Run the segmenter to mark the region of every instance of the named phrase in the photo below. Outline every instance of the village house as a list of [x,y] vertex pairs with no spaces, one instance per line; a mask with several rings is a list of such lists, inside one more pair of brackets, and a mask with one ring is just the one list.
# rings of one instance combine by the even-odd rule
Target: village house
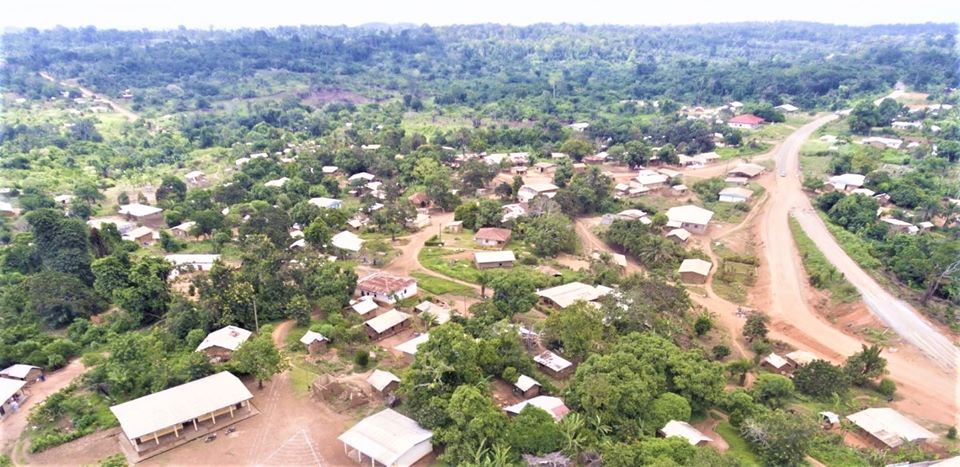
[[409,340],[394,346],[394,349],[410,356],[415,356],[417,352],[417,348],[429,340],[429,333],[421,333],[423,334],[418,334]]
[[415,207],[420,208],[427,208],[430,204],[430,200],[426,193],[422,192],[417,192],[407,198]]
[[564,378],[570,375],[573,369],[573,363],[565,359],[551,351],[545,350],[533,358],[538,367],[548,375],[554,378]]
[[251,403],[253,396],[240,380],[231,373],[225,371],[117,405],[111,406],[110,410],[118,420],[123,433],[120,439],[122,450],[132,464],[216,431],[221,428],[257,414]]
[[574,173],[583,173],[586,171],[587,165],[584,163],[580,162],[576,162],[572,164],[572,166]]
[[762,118],[751,114],[742,114],[731,118],[727,122],[730,127],[740,129],[755,129],[759,128],[766,121]]
[[677,228],[670,230],[665,237],[677,243],[682,244],[686,242],[691,236],[690,232],[682,228]]
[[384,396],[391,394],[396,390],[400,383],[401,379],[391,372],[378,369],[374,369],[370,376],[365,380],[370,386],[379,393]]
[[609,156],[607,152],[600,152],[600,153],[593,155],[586,156],[582,158],[582,163],[589,165],[599,165],[604,163],[608,160]]
[[667,175],[649,170],[644,169],[640,171],[634,180],[641,185],[650,189],[659,189],[666,185],[669,180]]
[[344,453],[362,465],[393,467],[407,467],[413,465],[432,452],[432,432],[421,427],[413,420],[391,409],[386,409],[362,420],[337,438],[344,446]]
[[264,187],[275,188],[280,188],[284,186],[290,179],[287,177],[281,177],[281,178],[268,181],[264,183]]
[[218,363],[228,361],[236,350],[245,342],[249,339],[252,333],[245,329],[235,326],[229,325],[208,334],[200,344],[195,351],[204,353],[213,361]]
[[856,189],[858,189],[864,185],[865,181],[865,175],[846,173],[846,174],[831,176],[828,182],[835,190],[842,191],[850,191]]
[[526,183],[518,189],[517,197],[520,202],[528,202],[538,196],[544,196],[548,198],[553,198],[559,189],[556,185],[548,182]]
[[512,235],[512,231],[508,229],[492,227],[485,227],[478,229],[474,236],[474,240],[478,246],[501,248],[508,243]]
[[791,113],[795,112],[799,110],[799,108],[793,105],[789,104],[784,104],[774,107],[776,109],[786,113]]
[[560,421],[564,416],[570,412],[569,408],[565,405],[562,399],[552,396],[539,395],[525,401],[503,408],[509,415],[518,415],[528,404],[538,408],[542,409],[553,417],[555,421]]
[[10,414],[19,410],[24,401],[29,398],[30,394],[25,388],[27,382],[10,378],[0,378],[0,420],[4,419],[6,414]]
[[731,203],[747,202],[753,196],[753,191],[749,189],[741,187],[728,187],[721,190],[718,195],[719,195],[718,201],[722,202]]
[[162,222],[162,214],[163,210],[162,208],[136,203],[131,204],[121,205],[119,209],[119,214],[125,217],[128,221],[135,221],[141,223]]
[[340,209],[342,206],[342,200],[338,199],[323,197],[317,197],[311,198],[308,202],[313,205],[323,209]]
[[463,227],[463,221],[452,221],[447,223],[443,226],[444,232],[450,233],[457,234],[461,232]]
[[691,259],[685,259],[681,264],[678,271],[682,281],[685,283],[702,284],[706,282],[710,271],[712,268],[712,263],[701,259],[689,258]]
[[512,268],[516,260],[516,258],[513,252],[508,250],[501,251],[492,251],[474,252],[476,268],[481,270],[485,269],[502,268]]
[[143,226],[139,226],[122,235],[123,240],[134,242],[142,246],[149,246],[156,240],[158,235],[157,232],[149,227]]
[[816,360],[820,359],[816,355],[809,352],[800,350],[798,350],[788,353],[784,356],[787,361],[791,364],[793,368],[798,368],[801,366],[811,363]]
[[0,378],[5,378],[17,380],[25,382],[27,386],[37,382],[38,378],[43,374],[43,370],[39,367],[25,364],[14,364],[0,371]]
[[875,447],[883,449],[895,449],[907,443],[921,443],[937,438],[933,433],[891,408],[869,408],[845,417],[856,426],[861,433],[865,434]]
[[181,239],[187,239],[192,237],[191,232],[197,222],[192,221],[188,221],[177,225],[171,228],[170,230],[174,237]]
[[505,223],[523,216],[527,215],[527,203],[516,203],[514,204],[508,204],[501,207],[503,214],[501,221]]
[[514,392],[526,399],[540,395],[541,384],[538,381],[526,375],[521,374],[513,385]]
[[354,182],[361,180],[365,182],[371,182],[376,179],[375,175],[365,172],[360,172],[352,175],[348,177],[348,182],[352,184]]
[[748,177],[733,176],[729,176],[724,179],[725,183],[736,186],[742,186],[746,185],[749,181]]
[[306,348],[309,355],[317,355],[325,352],[328,341],[326,337],[319,333],[309,330],[301,337],[300,341]]
[[913,235],[917,234],[919,231],[918,227],[908,222],[898,219],[890,217],[880,218],[880,221],[887,225],[890,231],[894,233],[899,233]]
[[174,268],[171,272],[171,278],[179,275],[181,271],[193,270],[196,271],[207,271],[211,270],[213,266],[220,258],[220,254],[170,254],[165,256],[165,260],[173,264]]
[[371,341],[376,341],[395,334],[410,327],[410,315],[399,311],[395,309],[391,309],[385,313],[369,320],[364,323],[367,334]]
[[575,122],[577,123],[570,124],[569,127],[575,131],[578,132],[584,132],[588,127],[589,129],[590,124],[585,122]]
[[669,221],[677,223],[675,228],[683,228],[691,233],[704,234],[707,230],[714,213],[712,211],[692,205],[685,205],[671,208],[667,210],[667,216]]
[[793,369],[789,361],[775,353],[771,353],[763,358],[760,363],[760,367],[784,375],[789,374]]
[[434,324],[439,325],[449,322],[454,312],[448,308],[430,301],[423,301],[414,308],[416,312],[421,314],[421,316],[425,313],[431,315],[433,320]]
[[349,308],[366,320],[378,315],[379,306],[373,298],[372,296],[364,296],[357,300],[352,300],[350,304]]
[[551,173],[556,170],[557,164],[550,162],[539,162],[533,165],[535,171],[542,174],[545,173]]
[[901,139],[873,136],[864,138],[859,142],[864,145],[869,145],[880,148],[900,149],[903,143]]
[[0,216],[11,218],[15,217],[19,215],[19,210],[15,209],[11,203],[7,202],[0,202]]
[[327,175],[333,175],[337,173],[339,169],[337,166],[322,166],[321,169],[322,174]]
[[524,166],[515,166],[511,168],[511,173],[522,176],[526,174],[528,171],[528,167]]
[[728,171],[728,175],[738,176],[748,178],[753,178],[765,172],[765,168],[761,165],[748,163],[743,163],[736,166]]
[[694,446],[702,446],[713,441],[708,437],[685,421],[669,420],[664,427],[658,430],[659,434],[666,438],[673,437],[680,437],[686,440],[690,444]]
[[331,245],[338,250],[343,253],[343,256],[350,256],[361,251],[364,242],[360,237],[349,231],[343,231],[331,237]]
[[417,295],[418,292],[416,280],[408,277],[402,277],[396,276],[383,272],[376,272],[365,277],[359,280],[357,284],[357,289],[361,297],[366,296],[371,296],[376,300],[382,303],[393,304],[401,300]]
[[593,302],[610,293],[613,289],[601,285],[593,286],[579,282],[572,282],[570,283],[538,291],[537,294],[543,303],[561,309],[566,308],[578,301]]
[[197,170],[193,170],[195,171],[188,172],[185,176],[186,181],[191,184],[196,185],[200,185],[206,182],[206,178],[204,172]]

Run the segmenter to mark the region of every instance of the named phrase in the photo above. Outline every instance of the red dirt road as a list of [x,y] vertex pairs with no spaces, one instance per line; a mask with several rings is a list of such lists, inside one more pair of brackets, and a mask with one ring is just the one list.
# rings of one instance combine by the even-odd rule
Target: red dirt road
[[79,358],[73,360],[65,367],[52,373],[48,373],[45,381],[31,385],[28,390],[31,394],[17,413],[9,414],[0,423],[0,453],[9,454],[26,427],[29,410],[34,406],[42,402],[50,395],[69,385],[74,379],[85,373],[86,369]]

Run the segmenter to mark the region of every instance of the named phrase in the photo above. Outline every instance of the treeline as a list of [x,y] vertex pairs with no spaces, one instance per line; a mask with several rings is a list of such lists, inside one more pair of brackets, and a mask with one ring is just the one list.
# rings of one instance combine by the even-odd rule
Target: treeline
[[282,72],[311,88],[339,87],[356,90],[373,98],[408,96],[403,100],[416,110],[431,98],[440,106],[462,105],[477,109],[489,104],[518,101],[518,105],[501,107],[513,118],[528,117],[531,108],[573,119],[573,112],[591,113],[599,103],[666,97],[687,102],[714,104],[730,100],[769,101],[777,105],[786,99],[805,108],[836,106],[849,97],[882,90],[900,80],[918,89],[935,91],[956,82],[954,35],[951,25],[886,26],[861,28],[801,23],[776,23],[666,27],[640,27],[541,25],[522,27],[487,25],[393,29],[311,27],[232,31],[125,31],[85,29],[30,30],[4,36],[8,65],[3,72],[15,92],[30,85],[22,75],[48,69],[56,76],[75,77],[98,90],[114,96],[126,89],[137,90],[135,104],[150,107],[160,106],[169,99],[190,103],[187,108],[203,108],[213,101],[276,92],[275,86],[252,86],[260,74]]

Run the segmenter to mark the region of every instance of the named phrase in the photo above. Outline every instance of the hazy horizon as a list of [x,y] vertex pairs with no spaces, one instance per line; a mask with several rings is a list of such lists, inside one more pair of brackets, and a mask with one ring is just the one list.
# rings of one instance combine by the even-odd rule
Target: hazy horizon
[[668,7],[637,4],[622,4],[613,0],[597,0],[588,4],[566,0],[547,2],[512,2],[505,0],[490,0],[481,4],[461,4],[436,0],[393,2],[385,0],[356,0],[348,4],[314,5],[308,11],[296,0],[273,0],[266,9],[262,3],[245,0],[229,2],[191,2],[186,0],[148,1],[91,0],[83,2],[63,0],[38,0],[6,5],[2,27],[6,29],[77,27],[93,26],[100,29],[149,30],[170,30],[181,26],[191,29],[231,29],[309,26],[361,26],[371,24],[404,24],[440,26],[479,24],[501,24],[519,26],[543,23],[560,24],[643,26],[673,26],[726,23],[794,21],[856,26],[893,24],[954,23],[960,21],[960,2],[949,3],[935,0],[915,0],[908,9],[890,0],[875,1],[867,5],[824,0],[809,0],[796,9],[757,0],[743,0],[733,9],[726,3],[707,0],[690,0],[675,2]]

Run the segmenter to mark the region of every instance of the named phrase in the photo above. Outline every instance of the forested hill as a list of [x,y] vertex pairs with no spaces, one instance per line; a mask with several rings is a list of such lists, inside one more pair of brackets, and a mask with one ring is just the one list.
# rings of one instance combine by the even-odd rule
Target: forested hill
[[231,98],[252,98],[289,90],[283,85],[293,83],[309,88],[343,87],[373,100],[407,95],[411,99],[475,107],[507,99],[548,110],[578,109],[591,105],[629,99],[669,98],[688,103],[714,104],[731,100],[781,102],[788,101],[804,108],[841,106],[851,97],[887,90],[899,80],[918,90],[934,92],[957,83],[956,25],[939,24],[856,27],[803,23],[746,23],[668,27],[537,25],[522,27],[484,25],[408,28],[289,27],[266,30],[210,31],[127,31],[84,29],[29,30],[3,36],[3,82],[13,90],[36,93],[36,85],[28,85],[35,71],[46,70],[60,78],[77,78],[98,91],[116,95],[127,89],[137,90],[135,104],[142,110],[169,104],[172,98],[180,103],[174,110],[190,110]]

